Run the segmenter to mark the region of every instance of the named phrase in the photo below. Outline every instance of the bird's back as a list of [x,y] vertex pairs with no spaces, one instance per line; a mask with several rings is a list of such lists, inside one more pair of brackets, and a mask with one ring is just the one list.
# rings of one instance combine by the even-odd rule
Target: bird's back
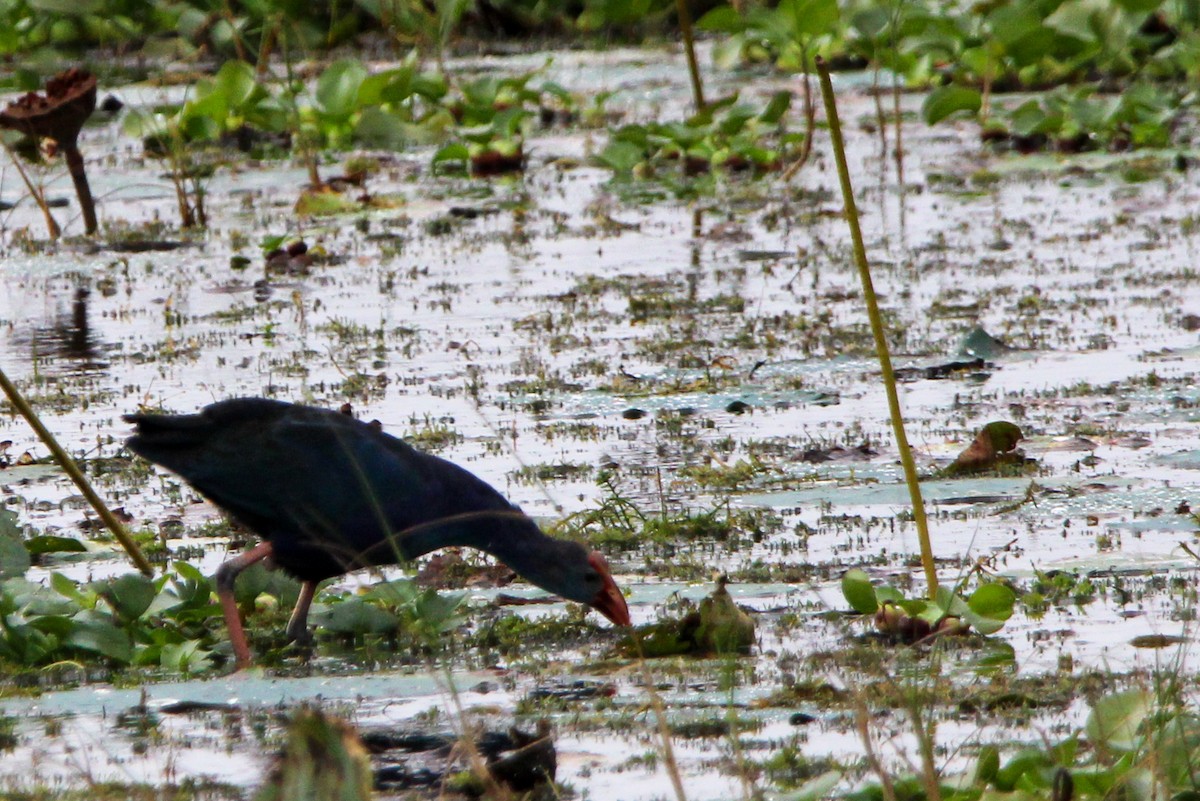
[[[193,487],[272,543],[275,562],[303,580],[321,580],[362,566],[394,563],[430,550],[416,541],[454,544],[477,537],[479,528],[503,529],[507,518],[527,519],[490,485],[454,464],[420,451],[376,428],[336,412],[263,399],[236,399],[212,404],[194,415],[130,415],[126,419],[136,425],[136,434],[126,442],[132,451],[181,475]],[[415,531],[419,536],[406,539],[405,534]]]

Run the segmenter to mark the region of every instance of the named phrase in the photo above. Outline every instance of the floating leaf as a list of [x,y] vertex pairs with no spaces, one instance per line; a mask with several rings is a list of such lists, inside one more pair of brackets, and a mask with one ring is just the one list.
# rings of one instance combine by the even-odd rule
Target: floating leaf
[[49,535],[32,537],[25,540],[25,545],[31,555],[38,555],[46,553],[78,553],[87,551],[86,546],[78,540],[73,538]]
[[979,586],[966,601],[968,609],[961,615],[979,634],[990,635],[1001,629],[1012,614],[1016,596],[1012,589],[999,581]]
[[1016,596],[1012,589],[1004,583],[998,582],[991,582],[981,586],[975,590],[967,600],[967,604],[974,613],[999,620],[1006,620],[1011,616]]
[[842,589],[843,595],[852,608],[860,614],[873,614],[879,609],[879,599],[867,573],[860,569],[856,568],[846,572],[842,579]]

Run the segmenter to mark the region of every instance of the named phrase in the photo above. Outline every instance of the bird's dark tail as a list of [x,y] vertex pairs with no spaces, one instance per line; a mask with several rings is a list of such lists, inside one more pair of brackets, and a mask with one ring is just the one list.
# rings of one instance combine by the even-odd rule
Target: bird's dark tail
[[127,446],[135,453],[153,461],[159,461],[154,454],[166,450],[193,448],[202,444],[212,435],[213,421],[198,414],[189,415],[137,414],[123,415],[123,420],[135,426],[135,434],[126,441]]
[[239,441],[249,433],[260,431],[292,407],[288,404],[265,399],[233,399],[210,405],[197,414],[178,415],[137,413],[125,415],[122,419],[135,426],[134,435],[126,440],[127,447],[136,454],[179,473],[192,482],[198,478],[195,470],[219,456],[236,462],[240,448]]

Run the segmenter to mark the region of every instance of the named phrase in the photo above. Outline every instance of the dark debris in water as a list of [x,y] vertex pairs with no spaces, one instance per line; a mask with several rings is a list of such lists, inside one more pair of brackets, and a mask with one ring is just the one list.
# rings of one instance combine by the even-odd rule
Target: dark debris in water
[[[529,733],[511,727],[507,732],[485,731],[471,738],[464,738],[454,733],[379,729],[364,731],[361,736],[363,743],[374,757],[376,789],[392,791],[422,788],[445,783],[456,773],[470,770],[472,764],[465,749],[472,748],[482,757],[489,773],[489,779],[518,792],[525,792],[554,779],[557,771],[557,755],[548,721],[542,720],[535,732]],[[478,778],[467,776],[452,784],[472,796],[478,788]]]

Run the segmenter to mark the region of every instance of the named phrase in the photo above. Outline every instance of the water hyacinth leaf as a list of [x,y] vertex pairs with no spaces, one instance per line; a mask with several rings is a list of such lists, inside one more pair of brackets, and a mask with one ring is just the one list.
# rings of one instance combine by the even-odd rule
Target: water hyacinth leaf
[[63,14],[73,16],[91,14],[101,11],[102,7],[100,0],[29,0],[29,6],[36,11],[54,14]]
[[419,596],[413,605],[414,623],[419,630],[428,635],[440,635],[453,630],[463,623],[463,618],[459,611],[466,598],[465,594],[443,594],[429,588]]
[[1007,620],[1012,614],[1016,596],[1012,589],[1005,584],[998,582],[991,582],[981,586],[974,591],[967,600],[967,605],[974,614],[1002,621]]
[[434,74],[423,73],[415,76],[412,81],[412,92],[428,99],[436,101],[448,94],[449,88],[444,78]]
[[53,637],[60,641],[64,640],[69,637],[75,626],[74,621],[69,616],[48,614],[36,617],[28,624],[31,628]]
[[59,641],[57,637],[40,631],[32,626],[23,624],[0,626],[0,656],[20,664],[37,665],[59,648]]
[[1152,693],[1139,690],[1129,690],[1100,698],[1093,707],[1084,728],[1085,734],[1092,742],[1120,750],[1131,750],[1137,747],[1140,740],[1138,732],[1140,726],[1150,714],[1154,700]]
[[212,93],[221,97],[228,107],[235,108],[243,104],[250,99],[257,86],[253,67],[241,60],[229,60],[218,71],[211,85]]
[[354,141],[363,146],[375,149],[402,150],[413,141],[412,131],[420,126],[407,126],[401,118],[381,108],[373,107],[364,110],[355,124],[353,135]]
[[987,22],[996,41],[1007,49],[1022,64],[1026,63],[1025,55],[1030,48],[1039,44],[1051,45],[1041,49],[1043,53],[1053,49],[1054,33],[1043,26],[1041,18],[1033,7],[1020,5],[1000,6],[987,15]]
[[200,640],[189,640],[181,643],[169,643],[162,645],[158,651],[160,667],[182,673],[193,673],[202,672],[212,667],[212,652],[203,648]]
[[459,142],[455,142],[447,145],[438,150],[434,155],[432,160],[433,166],[446,162],[467,163],[470,158],[470,153],[467,146],[463,143]]
[[123,622],[132,622],[142,616],[150,606],[158,593],[158,587],[152,579],[137,573],[131,573],[110,581],[102,594]]
[[706,12],[696,23],[696,27],[701,30],[729,33],[737,33],[746,29],[746,22],[743,16],[733,7],[729,5],[723,5]]
[[1062,36],[1075,39],[1081,42],[1089,43],[1098,42],[1098,30],[1094,27],[1095,4],[1088,2],[1079,2],[1079,0],[1069,0],[1061,5],[1044,20],[1044,25]]
[[883,6],[873,6],[855,12],[852,16],[850,22],[852,28],[859,34],[865,38],[872,39],[886,31],[892,23],[892,16],[889,9]]
[[17,514],[8,510],[0,510],[0,579],[22,576],[31,564],[30,554],[22,539],[20,528],[17,523]]
[[643,160],[644,152],[642,148],[628,141],[610,140],[603,151],[596,156],[597,161],[619,175],[625,176],[630,175],[637,166]]
[[[1145,782],[1146,777],[1145,772],[1134,768],[1131,755],[1125,754],[1109,768],[1086,770],[1077,769],[1070,771],[1071,786],[1074,798],[1107,798],[1122,797],[1141,799],[1151,799],[1155,797],[1154,788]],[[1196,795],[1195,791],[1184,791],[1173,796],[1171,801],[1194,801]],[[1115,791],[1119,786],[1120,792]],[[1054,795],[1058,798],[1064,796]]]
[[85,603],[87,597],[79,588],[77,583],[63,574],[55,572],[51,574],[49,581],[50,586],[54,591],[67,598],[83,606],[90,605]]
[[359,90],[367,76],[367,71],[360,61],[355,59],[345,59],[333,63],[322,72],[317,83],[316,98],[325,114],[335,118],[343,119],[349,117],[358,106]]
[[960,615],[967,610],[966,604],[951,587],[943,585],[938,588],[934,601],[930,602],[929,614],[941,613],[939,617],[947,615]]
[[131,661],[133,653],[129,635],[122,629],[96,613],[83,612],[76,616],[71,632],[64,640],[65,644],[79,649],[97,653],[119,662],[126,663]]
[[210,601],[213,590],[212,582],[195,567],[184,562],[176,562],[172,564],[176,574],[172,579],[173,592],[181,604],[187,607],[206,606]]
[[[910,614],[927,622],[932,626],[938,623],[949,614],[948,608],[939,603],[922,600],[909,603],[913,605],[914,611],[910,611]],[[906,609],[910,606],[906,603]]]
[[978,785],[989,783],[996,777],[1000,768],[1000,758],[999,751],[995,745],[985,744],[979,751],[976,762],[973,782]]
[[884,585],[874,588],[876,599],[879,604],[890,603],[898,604],[905,600],[902,592],[896,588],[890,585]]
[[746,124],[757,116],[756,108],[748,104],[738,104],[730,109],[717,124],[716,128],[718,132],[727,136],[732,136],[745,128]]
[[929,93],[922,106],[922,118],[929,124],[935,124],[945,119],[956,112],[964,111],[974,114],[980,110],[982,102],[982,96],[979,91],[971,88],[951,85],[937,88]]
[[590,31],[606,26],[622,26],[635,24],[646,17],[651,11],[651,0],[593,0],[586,4],[585,10],[578,16],[577,23],[581,30]]
[[788,20],[792,35],[799,39],[817,36],[833,29],[840,18],[840,12],[836,0],[781,0],[778,9]]
[[842,579],[842,589],[843,595],[854,611],[860,614],[873,614],[879,609],[879,599],[867,573],[860,569],[856,568],[846,572]]
[[38,555],[48,553],[78,553],[87,551],[86,546],[78,540],[73,538],[57,536],[36,536],[26,540],[25,545],[31,555]]
[[382,634],[394,632],[399,628],[399,619],[394,615],[359,599],[351,599],[328,606],[322,613],[314,616],[316,624],[328,632],[351,635]]
[[381,582],[370,587],[364,594],[364,598],[377,601],[386,606],[394,608],[408,605],[414,603],[422,591],[414,581],[407,579],[397,579],[395,580]]
[[293,603],[298,596],[300,586],[299,582],[280,571],[273,571],[258,563],[243,571],[239,576],[235,589],[235,598],[239,605],[251,603],[261,595],[267,593],[277,598],[284,604]]
[[[1036,100],[1031,99],[1022,104],[1012,111],[1009,116],[1009,122],[1013,132],[1022,136],[1030,136],[1037,133],[1051,133],[1057,129],[1057,125],[1051,115],[1047,114]],[[1060,123],[1061,118],[1057,118]]]
[[358,88],[358,103],[364,107],[377,106],[386,103],[400,103],[412,96],[412,90],[414,71],[412,67],[406,67],[382,71],[365,77]]
[[207,578],[199,569],[187,562],[180,561],[172,562],[172,567],[181,579],[198,582],[208,582]]
[[45,586],[20,579],[11,579],[5,582],[4,590],[25,618],[35,618],[45,615],[69,615],[79,611],[82,605],[74,600],[62,596]]

